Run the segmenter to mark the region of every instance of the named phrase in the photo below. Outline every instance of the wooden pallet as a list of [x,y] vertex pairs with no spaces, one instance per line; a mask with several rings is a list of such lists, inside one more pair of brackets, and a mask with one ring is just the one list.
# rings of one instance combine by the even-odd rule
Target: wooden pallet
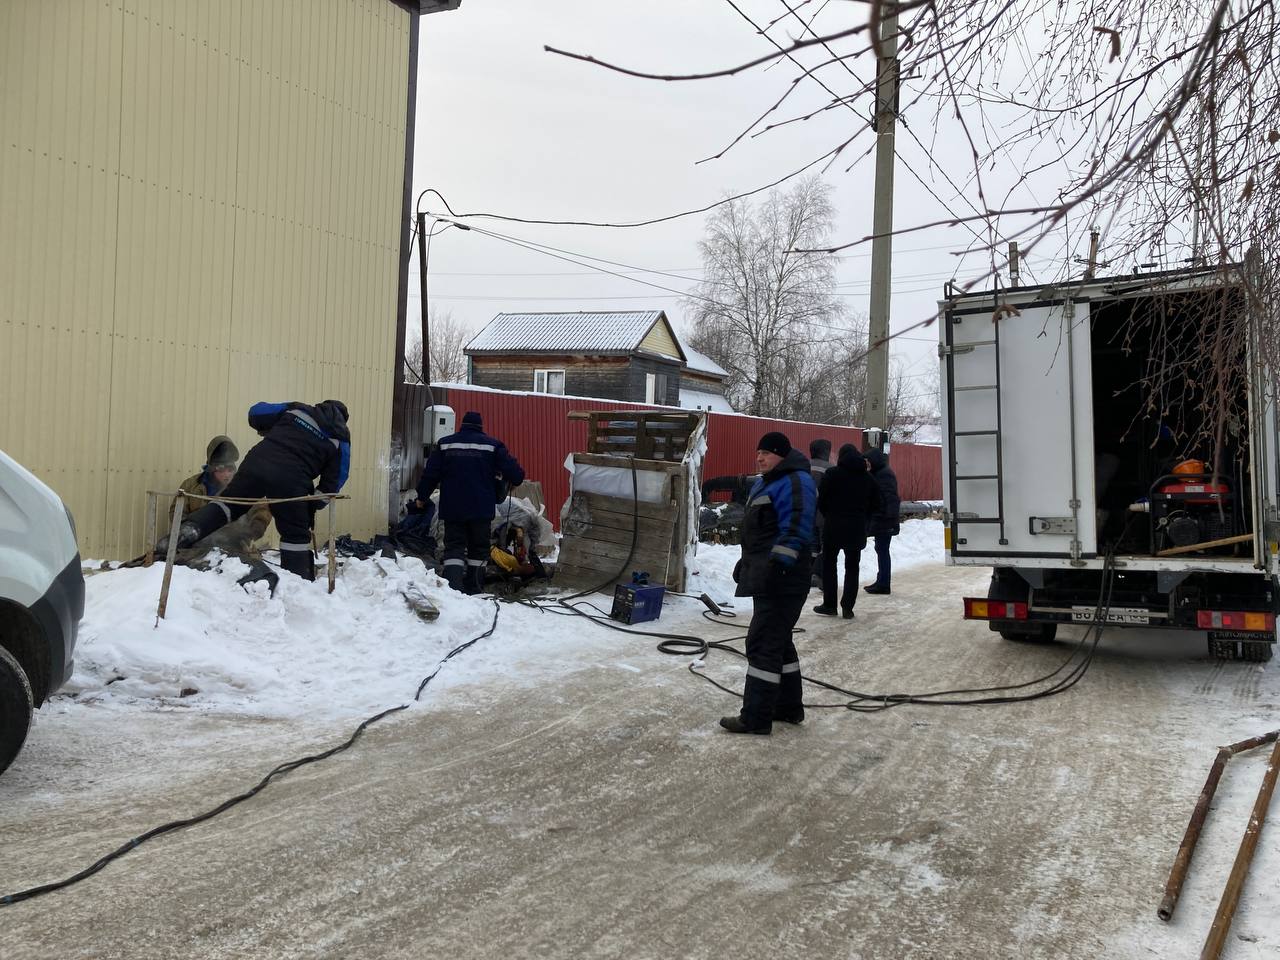
[[[637,470],[657,470],[665,474],[668,481],[662,502],[651,502],[575,491],[562,522],[562,541],[556,567],[556,582],[575,588],[585,589],[629,580],[632,571],[648,571],[652,583],[665,583],[671,590],[685,589],[684,541],[687,533],[685,465],[636,461]],[[606,458],[579,453],[575,458],[597,460]]]
[[701,420],[702,415],[697,413],[645,411],[579,411],[568,414],[571,419],[588,421],[588,452],[595,454],[617,454],[633,456],[638,459],[668,462],[680,462],[688,451],[690,439]]

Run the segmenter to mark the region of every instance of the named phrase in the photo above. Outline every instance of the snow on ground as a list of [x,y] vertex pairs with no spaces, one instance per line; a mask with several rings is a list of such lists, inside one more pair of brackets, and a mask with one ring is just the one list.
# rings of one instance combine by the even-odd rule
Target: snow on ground
[[[166,618],[157,624],[155,613],[164,567],[119,569],[96,572],[87,578],[87,600],[73,678],[53,704],[52,713],[73,712],[87,705],[121,709],[172,706],[273,718],[306,717],[320,722],[360,716],[404,702],[449,650],[487,630],[493,616],[493,601],[455,594],[417,559],[346,561],[331,597],[323,579],[311,584],[284,574],[273,598],[262,582],[243,588],[236,583],[248,567],[229,557],[210,573],[175,567]],[[616,652],[617,635],[584,620],[568,619],[523,606],[503,604],[498,632],[451,662],[434,687],[498,676],[523,682]],[[741,548],[701,544],[689,591],[734,603],[732,573]],[[942,560],[942,524],[931,519],[906,522],[893,547],[896,570]],[[407,604],[404,594],[417,592],[433,602],[441,612],[438,621],[424,623]],[[875,575],[875,552],[869,547],[863,558],[864,581]],[[668,605],[692,602],[672,597]]]
[[[892,539],[891,554],[894,571],[903,571],[926,564],[942,563],[944,559],[944,525],[940,520],[920,519],[903,522],[900,535]],[[734,566],[741,555],[740,547],[700,543],[698,547],[696,562],[691,578],[688,592],[695,594],[705,592],[718,603],[732,600],[734,589],[732,574]],[[877,563],[873,542],[869,542],[860,559],[860,575],[863,583],[868,583],[875,579]],[[750,602],[739,597],[736,603],[740,605]]]

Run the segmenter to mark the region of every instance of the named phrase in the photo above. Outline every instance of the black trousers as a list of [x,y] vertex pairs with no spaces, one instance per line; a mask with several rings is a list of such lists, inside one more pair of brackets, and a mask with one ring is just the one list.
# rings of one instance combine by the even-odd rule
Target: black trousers
[[[295,471],[283,470],[274,464],[255,460],[252,450],[222,494],[227,497],[247,499],[296,497],[310,495],[313,490],[311,479]],[[270,509],[281,541],[282,552],[290,549],[311,551],[311,534],[313,515],[310,501],[270,505]],[[199,528],[201,538],[246,513],[252,506],[248,504],[209,503],[188,516],[187,520]]]
[[834,524],[828,520],[825,539],[823,558],[823,577],[824,606],[835,609],[839,585],[837,577],[838,553],[844,552],[844,585],[840,597],[840,609],[852,610],[855,605],[859,588],[859,573],[860,557],[868,542],[861,526],[849,526]]
[[483,575],[490,556],[491,520],[444,520],[444,541],[443,562],[445,577],[453,586],[465,585],[469,592],[476,592],[483,584]]
[[[313,491],[311,478],[302,475],[303,467],[264,456],[254,457],[254,452],[262,448],[256,446],[246,457],[241,467],[223,492],[224,496],[244,499],[285,498],[310,495]],[[308,580],[314,580],[315,570],[311,538],[315,501],[269,505],[280,540],[281,567]],[[227,504],[212,502],[190,514],[185,520],[197,526],[201,538],[249,512],[251,504]]]
[[748,662],[746,690],[743,711],[744,721],[753,727],[768,725],[775,708],[782,709],[801,705],[801,677],[799,660],[792,633],[807,599],[807,594],[780,596],[757,595],[753,598],[754,610],[746,641],[746,651]]

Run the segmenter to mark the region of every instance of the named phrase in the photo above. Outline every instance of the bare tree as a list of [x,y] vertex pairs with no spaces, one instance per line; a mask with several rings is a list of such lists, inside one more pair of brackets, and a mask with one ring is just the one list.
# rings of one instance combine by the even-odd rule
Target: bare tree
[[[876,136],[871,124],[883,27],[890,13],[897,16],[900,123],[898,161],[912,184],[932,197],[945,215],[899,226],[897,234],[944,226],[963,234],[956,248],[987,253],[986,269],[959,278],[958,290],[1000,285],[1007,241],[1018,240],[1023,256],[1039,256],[1033,281],[1060,290],[1080,282],[1097,264],[1076,265],[1089,229],[1097,226],[1109,272],[1190,266],[1205,269],[1206,283],[1235,290],[1187,320],[1209,332],[1204,342],[1160,340],[1163,306],[1128,322],[1159,346],[1140,386],[1148,403],[1158,408],[1190,380],[1204,401],[1184,405],[1183,431],[1218,438],[1245,414],[1239,403],[1250,364],[1239,362],[1250,339],[1274,365],[1280,360],[1280,18],[1272,0],[1065,0],[1049,3],[998,0],[874,0],[864,5],[781,1],[776,20],[757,21],[735,0],[725,0],[763,40],[761,56],[739,63],[676,74],[657,74],[562,50],[551,51],[633,76],[673,82],[725,77],[788,62],[795,70],[778,81],[782,92],[714,156],[720,157],[757,137],[831,111],[849,120],[830,147],[771,184],[856,165]],[[869,242],[870,236],[840,242],[803,243],[792,249],[828,253]],[[796,106],[800,89],[824,91],[820,105]]]
[[821,415],[816,399],[835,366],[830,345],[853,338],[856,332],[847,319],[844,304],[834,293],[836,258],[830,254],[792,252],[801,247],[813,247],[826,242],[832,228],[835,213],[828,186],[814,176],[797,182],[790,190],[770,192],[757,207],[742,199],[723,204],[708,218],[705,239],[700,243],[705,275],[691,303],[694,331],[691,343],[730,371],[726,391],[737,408],[754,415],[795,419]]
[[[430,310],[430,337],[431,341],[430,362],[431,367],[430,376],[432,383],[462,383],[466,381],[468,368],[464,347],[471,338],[471,332],[447,310],[440,310],[433,306]],[[406,383],[421,383],[420,374],[422,366],[422,351],[421,340],[410,342],[406,352]]]

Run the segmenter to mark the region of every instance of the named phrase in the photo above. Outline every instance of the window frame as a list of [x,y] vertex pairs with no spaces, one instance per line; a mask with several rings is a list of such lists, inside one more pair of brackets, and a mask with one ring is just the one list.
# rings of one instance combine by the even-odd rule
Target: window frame
[[[566,373],[565,368],[535,368],[534,373],[533,392],[546,395],[561,396],[566,395]],[[559,392],[548,389],[553,375],[558,375],[560,379],[560,388]],[[539,384],[541,379],[541,387]]]

